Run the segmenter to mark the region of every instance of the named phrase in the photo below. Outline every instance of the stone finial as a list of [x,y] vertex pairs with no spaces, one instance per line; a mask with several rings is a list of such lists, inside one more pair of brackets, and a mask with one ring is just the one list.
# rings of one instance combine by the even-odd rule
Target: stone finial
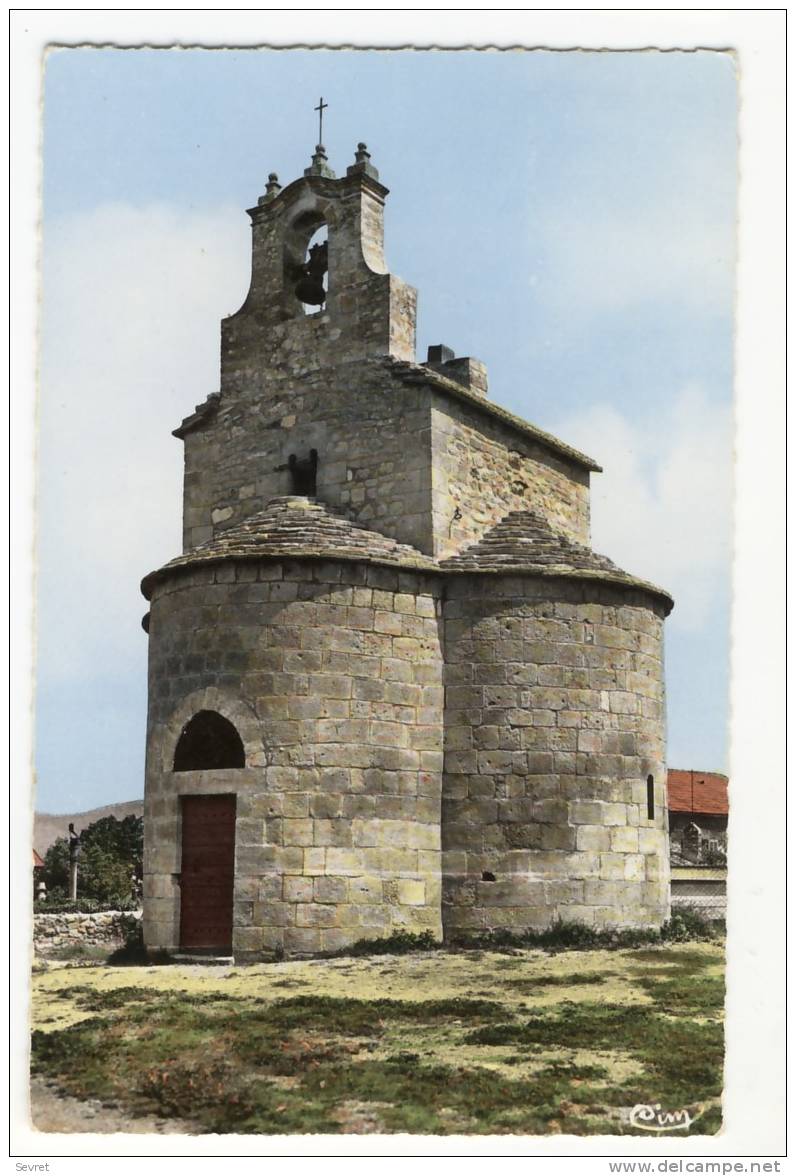
[[332,179],[336,178],[334,171],[328,166],[328,159],[324,145],[319,142],[312,157],[312,162],[310,167],[304,170],[304,176],[311,176],[317,175]]
[[268,176],[268,181],[266,187],[265,194],[258,198],[258,205],[261,205],[275,198],[283,188],[279,182],[277,173],[271,172]]
[[370,163],[371,157],[364,142],[358,143],[355,155],[355,163],[347,168],[347,175],[365,174],[375,179],[379,178],[378,170]]

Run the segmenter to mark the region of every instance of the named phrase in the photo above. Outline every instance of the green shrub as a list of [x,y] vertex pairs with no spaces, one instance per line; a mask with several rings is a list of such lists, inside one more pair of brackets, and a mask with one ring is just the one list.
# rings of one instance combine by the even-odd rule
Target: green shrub
[[672,942],[683,942],[691,940],[701,940],[714,938],[716,933],[714,926],[696,911],[683,907],[674,911],[670,919],[661,929],[661,940]]
[[431,932],[427,930],[420,933],[397,931],[385,938],[362,939],[350,946],[328,954],[332,956],[366,956],[384,954],[403,954],[419,951],[438,950],[444,946]]
[[517,932],[501,929],[470,935],[458,935],[452,941],[452,946],[463,948],[499,949],[514,948],[541,948],[549,951],[602,949],[613,950],[640,947],[668,942],[682,942],[714,938],[716,933],[711,925],[694,912],[678,912],[660,928],[597,929],[576,921],[570,922],[559,919],[543,930],[528,930]]
[[107,957],[107,948],[99,944],[88,944],[79,942],[65,944],[48,950],[47,955],[49,959],[78,964],[94,965],[104,963]]

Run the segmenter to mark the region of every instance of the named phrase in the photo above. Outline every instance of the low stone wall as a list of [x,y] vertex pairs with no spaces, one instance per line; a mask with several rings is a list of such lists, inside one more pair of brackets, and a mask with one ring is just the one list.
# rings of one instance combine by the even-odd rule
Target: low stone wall
[[141,911],[107,911],[95,913],[34,913],[34,948],[37,955],[46,955],[71,946],[102,946],[111,950],[123,944],[141,920]]
[[727,918],[726,868],[696,867],[682,867],[674,866],[671,872],[671,900],[673,913],[686,908],[709,920],[718,920]]

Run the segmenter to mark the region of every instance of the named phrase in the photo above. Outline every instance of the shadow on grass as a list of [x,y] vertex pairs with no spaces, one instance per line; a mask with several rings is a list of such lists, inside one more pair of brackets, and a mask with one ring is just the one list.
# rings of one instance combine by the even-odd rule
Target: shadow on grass
[[[720,1024],[706,1024],[631,1005],[564,1003],[521,1020],[500,1000],[453,998],[421,1001],[369,1000],[303,995],[272,1001],[219,992],[196,995],[156,992],[139,985],[99,992],[86,985],[62,991],[95,1016],[61,1030],[33,1034],[33,1066],[76,1097],[115,1100],[133,1114],[155,1114],[198,1123],[206,1132],[278,1133],[337,1132],[350,1114],[369,1108],[368,1121],[382,1131],[418,1133],[617,1134],[633,1130],[619,1121],[619,1110],[647,1100],[675,1110],[719,1095],[721,1083],[722,1037]],[[571,1057],[553,1060],[530,1076],[513,1076],[493,1065],[428,1063],[428,1041],[441,1038],[455,1044],[514,1047],[504,1064],[520,1064],[547,1050],[597,1050],[626,1054],[644,1065],[644,1075],[611,1084],[606,1066],[577,1064]],[[694,1131],[718,1130],[719,1120],[714,1109],[695,1123]],[[713,985],[705,1009],[715,1009],[720,993]],[[669,989],[665,1000],[676,1001],[677,993]]]

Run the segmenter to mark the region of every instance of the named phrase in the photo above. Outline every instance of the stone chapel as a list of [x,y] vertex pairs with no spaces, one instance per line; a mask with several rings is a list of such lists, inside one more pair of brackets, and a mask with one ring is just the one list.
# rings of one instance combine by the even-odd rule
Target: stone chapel
[[485,364],[436,345],[422,363],[415,356],[416,290],[388,271],[382,242],[386,189],[363,143],[339,179],[319,146],[304,174],[283,188],[274,173],[252,209],[252,283],[241,309],[221,322],[221,385],[174,432],[184,445],[184,553],[144,579],[149,640],[149,688],[145,804],[144,932],[147,949],[229,955],[241,961],[328,951],[404,929],[450,940],[495,929],[543,928],[557,918],[602,926],[659,926],[669,913],[662,629],[673,602],[666,592],[619,569],[589,547],[589,484],[599,467],[591,458],[490,401]]

